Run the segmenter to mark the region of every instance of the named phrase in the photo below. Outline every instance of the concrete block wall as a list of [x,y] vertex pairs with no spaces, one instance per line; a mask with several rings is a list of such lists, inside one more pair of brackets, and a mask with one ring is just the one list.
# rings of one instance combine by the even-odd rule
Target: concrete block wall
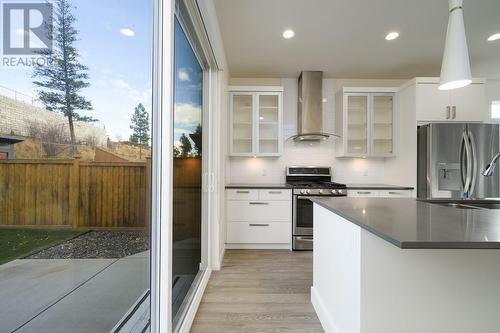
[[[39,107],[24,103],[5,96],[0,96],[0,133],[9,134],[12,132],[16,135],[28,136],[28,128],[31,123],[41,123],[60,124],[69,132],[67,122],[67,118],[58,113],[46,110]],[[75,122],[75,134],[78,141],[84,141],[88,136],[96,137],[98,145],[105,146],[107,139],[107,135],[105,129],[96,126],[90,123],[80,122]]]

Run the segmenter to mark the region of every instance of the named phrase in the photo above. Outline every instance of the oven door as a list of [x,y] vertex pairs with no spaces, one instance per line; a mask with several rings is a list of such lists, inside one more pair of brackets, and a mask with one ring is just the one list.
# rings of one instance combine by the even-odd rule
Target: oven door
[[313,196],[305,196],[295,195],[293,202],[293,235],[298,236],[308,236],[313,235],[313,202],[309,200]]

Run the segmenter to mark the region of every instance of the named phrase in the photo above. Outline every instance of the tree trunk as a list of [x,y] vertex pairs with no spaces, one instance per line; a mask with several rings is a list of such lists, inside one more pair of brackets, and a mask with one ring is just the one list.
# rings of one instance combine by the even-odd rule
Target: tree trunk
[[72,115],[68,115],[69,128],[70,132],[71,147],[71,151],[73,154],[76,153],[76,139],[74,130],[74,126],[73,119]]

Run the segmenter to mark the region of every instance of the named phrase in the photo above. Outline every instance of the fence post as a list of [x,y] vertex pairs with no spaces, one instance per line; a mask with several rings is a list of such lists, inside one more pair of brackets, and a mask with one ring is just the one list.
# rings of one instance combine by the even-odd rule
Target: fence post
[[147,234],[150,235],[151,231],[151,209],[152,183],[151,185],[152,179],[152,160],[150,156],[146,158],[145,181],[145,227]]
[[75,156],[70,170],[69,189],[69,215],[71,224],[74,229],[79,227],[78,215],[79,217],[79,172],[80,156]]

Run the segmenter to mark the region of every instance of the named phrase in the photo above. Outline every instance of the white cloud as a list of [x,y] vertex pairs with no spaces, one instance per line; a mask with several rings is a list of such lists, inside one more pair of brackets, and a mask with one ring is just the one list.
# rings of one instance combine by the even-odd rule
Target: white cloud
[[179,103],[174,105],[175,111],[175,123],[180,124],[187,126],[194,126],[198,125],[201,121],[201,106],[196,105],[187,103]]
[[122,28],[121,30],[120,28],[120,33],[125,36],[128,37],[133,37],[135,36],[135,32],[132,30],[128,28]]
[[127,82],[122,79],[116,79],[111,81],[115,88],[121,91],[126,95],[128,99],[138,103],[144,103],[148,102],[151,98],[152,94],[152,89],[150,88],[142,92],[134,88]]
[[190,81],[190,77],[188,71],[185,69],[179,69],[178,74],[178,78],[182,81]]
[[174,135],[190,134],[194,133],[191,131],[186,129],[180,128],[174,128]]

